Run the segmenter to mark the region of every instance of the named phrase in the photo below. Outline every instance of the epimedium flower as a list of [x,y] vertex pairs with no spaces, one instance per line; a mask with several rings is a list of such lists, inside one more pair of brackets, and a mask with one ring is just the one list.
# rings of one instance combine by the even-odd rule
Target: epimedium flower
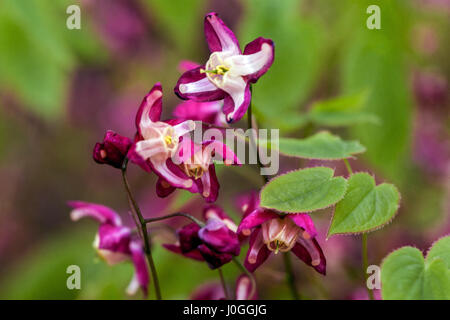
[[123,162],[126,156],[128,151],[132,144],[132,141],[127,137],[122,136],[108,129],[104,137],[103,142],[99,142],[95,144],[93,152],[93,158],[97,163],[104,164],[108,164],[116,168],[121,168]]
[[[173,111],[173,115],[178,119],[200,121],[218,126],[226,126],[226,120],[224,114],[221,112],[223,107],[223,100],[217,101],[210,101],[202,102],[190,100],[186,100],[177,105]],[[186,60],[184,60],[179,63],[179,70],[183,73],[196,68],[200,66],[200,65],[194,62]]]
[[141,243],[138,239],[133,239],[131,229],[123,225],[120,216],[113,210],[105,206],[97,204],[78,201],[72,201],[68,203],[73,209],[69,215],[74,222],[86,217],[96,220],[100,225],[93,244],[98,254],[108,265],[112,265],[129,260],[134,263],[135,273],[127,289],[127,294],[134,294],[140,286],[146,297],[148,293],[149,275],[144,251]]
[[224,100],[223,112],[228,123],[241,120],[250,104],[251,96],[250,85],[258,80],[272,65],[274,58],[274,45],[272,40],[260,37],[248,44],[242,52],[234,34],[215,13],[210,13],[205,16],[204,31],[211,54],[205,65],[194,68],[184,73],[178,81],[174,91],[182,99],[188,99],[199,102]]
[[[255,195],[247,198],[247,204],[242,204],[244,210],[248,213],[242,220],[238,228],[237,233],[245,236],[249,236],[249,249],[246,256],[245,262],[245,266],[250,272],[254,272],[261,264],[265,262],[272,252],[276,254],[280,252],[286,252],[290,251],[295,254],[298,258],[323,275],[326,271],[326,261],[322,249],[315,238],[317,234],[314,224],[309,215],[304,213],[286,214],[281,215],[271,210],[259,207],[259,201],[255,200]],[[249,209],[254,209],[250,212],[249,213]]]
[[170,158],[174,156],[178,149],[182,137],[194,129],[195,125],[194,121],[190,120],[185,121],[173,119],[165,121],[161,121],[162,106],[162,96],[163,96],[161,84],[157,83],[144,98],[138,110],[135,121],[137,129],[135,141],[127,156],[134,162],[138,164],[146,170],[155,172],[164,182],[171,186],[186,189],[192,192],[197,192],[197,185],[178,167],[174,165],[170,165]]
[[[219,140],[205,140],[200,144],[193,141],[186,136],[179,145],[179,149],[172,159],[168,161],[169,168],[175,168],[175,166],[182,170],[186,177],[192,181],[197,187],[197,191],[204,197],[207,202],[215,202],[218,196],[218,192],[220,187],[215,170],[214,158],[219,158],[226,165],[241,165],[241,163],[232,150]],[[177,187],[172,185],[162,177],[158,181],[156,190],[159,196],[164,197],[172,193]]]
[[203,214],[206,224],[202,227],[195,223],[189,224],[177,230],[177,234],[178,240],[176,244],[163,244],[165,248],[173,252],[198,261],[205,261],[211,269],[216,269],[231,261],[234,256],[238,256],[240,252],[240,245],[239,240],[235,232],[237,228],[233,222],[220,207],[212,205],[205,207]]

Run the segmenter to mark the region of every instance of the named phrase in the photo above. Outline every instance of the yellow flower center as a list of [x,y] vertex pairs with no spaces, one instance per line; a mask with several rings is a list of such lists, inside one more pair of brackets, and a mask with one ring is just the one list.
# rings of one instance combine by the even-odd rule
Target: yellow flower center
[[174,140],[171,135],[166,135],[164,138],[164,140],[166,144],[168,147],[172,147],[173,145]]
[[214,68],[215,69],[210,70],[206,70],[202,69],[199,71],[202,73],[209,73],[219,75],[223,75],[231,69],[229,68],[224,65],[219,65]]

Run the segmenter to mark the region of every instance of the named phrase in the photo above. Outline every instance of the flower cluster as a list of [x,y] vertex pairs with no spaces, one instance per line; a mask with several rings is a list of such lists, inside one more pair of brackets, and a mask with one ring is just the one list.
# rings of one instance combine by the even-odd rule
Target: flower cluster
[[[219,157],[225,165],[242,165],[233,150],[219,140],[211,139],[198,142],[191,139],[191,133],[196,127],[207,123],[219,126],[226,126],[241,119],[251,104],[251,85],[267,72],[274,60],[274,45],[271,39],[258,38],[247,45],[242,52],[234,34],[214,12],[206,15],[204,23],[205,35],[211,54],[204,65],[183,61],[179,66],[183,72],[174,89],[177,96],[185,100],[175,108],[173,114],[175,119],[161,120],[163,93],[161,84],[157,82],[145,97],[137,110],[135,121],[136,133],[133,140],[108,130],[102,142],[95,145],[93,155],[94,161],[121,169],[127,192],[137,224],[138,231],[146,246],[144,251],[141,240],[134,238],[131,229],[122,225],[120,217],[109,208],[99,205],[81,202],[71,202],[73,221],[86,216],[93,218],[101,224],[94,246],[107,263],[112,264],[131,259],[137,272],[130,288],[135,290],[139,285],[146,295],[149,279],[146,257],[150,260],[149,267],[154,268],[151,258],[146,224],[154,221],[143,217],[131,193],[126,177],[126,169],[129,162],[136,164],[146,172],[157,175],[156,194],[160,197],[167,197],[177,189],[181,189],[200,194],[207,203],[215,203],[219,194],[219,184],[213,160]],[[210,204],[203,208],[203,222],[186,214],[173,214],[155,219],[161,220],[177,215],[188,217],[195,222],[183,226],[176,232],[177,243],[163,245],[167,250],[191,259],[204,262],[212,269],[216,269],[231,261],[237,262],[243,242],[249,241],[249,248],[245,260],[246,274],[236,279],[236,299],[256,299],[255,283],[251,275],[272,253],[292,251],[297,257],[320,273],[325,274],[326,264],[324,254],[315,238],[317,233],[312,220],[306,213],[282,214],[260,207],[258,191],[240,199],[240,206],[243,215],[239,227],[218,205]],[[152,269],[152,275],[156,276],[156,270]]]

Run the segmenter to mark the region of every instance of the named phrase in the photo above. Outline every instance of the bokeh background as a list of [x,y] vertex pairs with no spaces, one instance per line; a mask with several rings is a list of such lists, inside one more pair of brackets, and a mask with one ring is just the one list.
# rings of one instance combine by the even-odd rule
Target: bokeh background
[[[160,81],[164,89],[164,115],[170,118],[171,110],[180,102],[172,90],[180,73],[177,66],[181,59],[206,62],[208,52],[203,33],[203,15],[215,10],[236,33],[242,46],[259,36],[272,38],[276,44],[276,57],[273,66],[254,88],[255,113],[262,127],[280,128],[283,136],[302,137],[323,128],[350,139],[359,139],[368,151],[352,163],[356,170],[373,172],[379,181],[395,182],[402,195],[400,212],[390,225],[369,235],[369,263],[378,265],[386,255],[399,246],[412,245],[424,250],[437,238],[450,232],[449,174],[450,170],[448,85],[450,66],[449,30],[450,0],[339,0],[128,0],[57,0],[1,0],[0,7],[0,298],[113,299],[129,298],[124,292],[133,272],[131,264],[108,267],[96,257],[92,244],[97,225],[91,221],[71,222],[66,201],[76,199],[101,203],[116,209],[129,224],[127,203],[118,171],[92,161],[92,146],[102,139],[107,128],[131,137],[134,133],[134,116],[142,98],[155,82]],[[328,261],[327,277],[317,275],[298,260],[294,264],[300,295],[306,299],[353,299],[365,297],[360,264],[360,237],[338,236],[324,240],[331,214],[324,209],[313,216],[321,231],[320,240]],[[189,299],[198,288],[215,287],[219,275],[202,264],[181,258],[165,251],[159,244],[175,241],[173,230],[185,221],[173,220],[167,225],[159,224],[152,226],[155,256],[164,298]],[[133,166],[129,171],[132,187],[147,218],[181,209],[199,216],[203,200],[180,191],[165,200],[157,199],[154,190],[155,178]],[[261,185],[256,167],[220,169],[221,190],[219,203],[239,222],[239,215],[235,203],[235,197]],[[280,259],[273,258],[256,273],[260,298],[269,299],[289,298]],[[335,117],[314,120],[309,111],[315,102],[331,99],[348,114],[344,122]],[[66,285],[66,267],[72,264],[80,265],[82,274],[82,290],[67,290]],[[67,30],[66,25],[66,7],[77,3],[81,9],[81,30]],[[381,7],[381,30],[368,30],[366,9],[372,3]],[[223,269],[231,287],[238,272],[234,265],[228,265]],[[281,170],[316,164],[286,160]],[[346,175],[343,163],[328,162],[339,174]]]

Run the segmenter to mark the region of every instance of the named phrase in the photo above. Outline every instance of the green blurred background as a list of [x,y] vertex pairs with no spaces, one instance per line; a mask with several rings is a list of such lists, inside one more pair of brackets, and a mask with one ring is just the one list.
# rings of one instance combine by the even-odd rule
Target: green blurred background
[[[236,32],[242,46],[260,36],[273,39],[276,45],[276,57],[272,68],[253,88],[255,112],[261,127],[280,128],[282,135],[302,137],[320,129],[327,129],[346,138],[359,139],[368,151],[352,163],[356,170],[373,172],[379,181],[390,181],[397,185],[402,195],[401,212],[389,226],[369,236],[370,264],[379,264],[384,256],[401,245],[410,244],[426,250],[437,237],[450,233],[449,189],[450,179],[448,82],[449,74],[450,0],[281,0],[83,0],[1,0],[0,5],[0,204],[0,299],[116,299],[129,298],[124,292],[133,272],[130,264],[108,267],[97,259],[92,248],[96,225],[89,221],[71,223],[66,200],[78,199],[112,206],[127,219],[127,203],[118,172],[106,166],[98,166],[92,159],[92,148],[108,128],[132,138],[134,131],[134,115],[142,98],[155,82],[160,81],[164,89],[164,114],[167,118],[179,101],[172,91],[180,72],[177,67],[181,59],[206,62],[208,52],[203,33],[203,15],[214,10]],[[360,270],[360,240],[356,237],[336,237],[326,240],[322,234],[320,240],[327,257],[327,277],[318,276],[297,260],[294,264],[301,296],[306,299],[336,298],[340,299],[365,298],[359,293],[363,285]],[[160,243],[176,241],[172,231],[184,221],[175,221],[168,226],[156,225],[154,232],[155,257],[164,298],[187,299],[199,285],[218,282],[217,274],[202,264],[175,256],[161,248]],[[202,200],[181,192],[161,201],[154,194],[154,177],[132,167],[131,183],[147,217],[168,213],[180,208],[193,214],[200,215]],[[218,202],[239,221],[234,198],[259,185],[258,171],[245,168],[220,169],[221,193]],[[256,273],[260,297],[270,299],[288,298],[280,259],[273,259]],[[66,267],[72,264],[80,265],[82,274],[82,290],[66,289]],[[66,29],[66,7],[77,3],[81,9],[81,30]],[[368,30],[366,7],[375,3],[381,7],[381,30]],[[326,231],[331,213],[325,210],[313,216],[323,235]],[[239,272],[232,264],[223,269],[231,286]],[[328,162],[339,174],[346,174],[342,163]],[[287,160],[282,170],[299,167],[298,162]]]

